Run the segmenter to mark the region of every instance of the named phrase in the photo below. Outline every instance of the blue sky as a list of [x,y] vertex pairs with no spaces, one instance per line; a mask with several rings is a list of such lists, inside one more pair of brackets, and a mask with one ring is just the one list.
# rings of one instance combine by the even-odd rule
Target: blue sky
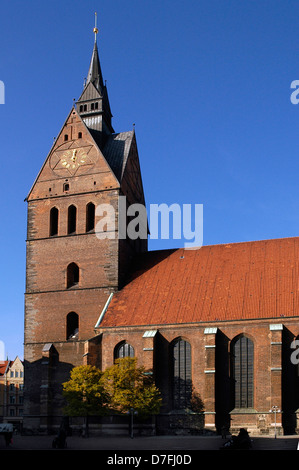
[[[94,12],[98,11],[98,43],[103,74],[107,82],[115,131],[129,131],[135,125],[147,204],[155,203],[204,204],[204,245],[296,236],[299,232],[298,189],[299,121],[299,107],[290,102],[291,81],[299,79],[299,2],[290,0],[127,0],[18,1],[12,0],[1,4],[0,29],[0,79],[5,85],[5,105],[0,105],[1,213],[1,315],[0,340],[4,341],[6,354],[12,359],[17,355],[23,357],[24,296],[25,282],[26,196],[72,106],[73,99],[79,97],[92,53]],[[160,241],[150,241],[150,250],[182,246],[178,240]]]

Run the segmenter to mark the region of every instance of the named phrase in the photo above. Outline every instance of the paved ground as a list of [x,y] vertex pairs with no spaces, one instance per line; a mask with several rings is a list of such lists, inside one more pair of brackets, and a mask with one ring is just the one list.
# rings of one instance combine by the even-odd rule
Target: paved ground
[[[124,451],[171,451],[185,453],[189,451],[212,450],[219,450],[225,441],[219,436],[164,436],[142,437],[134,437],[134,439],[127,437],[93,437],[85,438],[73,436],[67,438],[67,451],[72,450]],[[0,436],[0,450],[52,450],[52,441],[54,436],[26,436],[14,435],[13,442],[8,448],[6,448],[3,436]],[[299,436],[282,436],[275,439],[266,437],[265,438],[255,437],[252,438],[252,450],[297,450],[297,446],[299,442]]]

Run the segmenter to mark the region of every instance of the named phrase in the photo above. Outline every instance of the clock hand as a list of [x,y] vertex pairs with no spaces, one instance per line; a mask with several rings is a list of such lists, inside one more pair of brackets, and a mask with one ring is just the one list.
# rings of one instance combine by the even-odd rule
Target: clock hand
[[73,149],[73,153],[71,158],[73,162],[75,162],[77,157],[76,158],[77,154],[77,150],[75,149],[74,151]]

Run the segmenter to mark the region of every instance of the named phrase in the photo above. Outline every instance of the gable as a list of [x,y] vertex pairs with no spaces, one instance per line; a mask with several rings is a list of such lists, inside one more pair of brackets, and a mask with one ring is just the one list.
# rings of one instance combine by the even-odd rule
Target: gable
[[97,99],[102,97],[99,92],[93,84],[92,82],[89,82],[87,86],[84,89],[78,101],[79,102],[80,102]]
[[[63,183],[72,181],[72,192],[89,192],[92,190],[101,190],[113,187],[119,187],[119,183],[113,171],[104,157],[93,136],[74,107],[73,107],[66,120],[42,167],[26,199],[29,200],[54,196],[58,196],[63,194]],[[95,179],[97,184],[96,188],[94,185]]]
[[20,360],[18,356],[17,356],[13,363],[12,364],[10,368],[12,370],[22,370],[23,368],[23,364],[21,360]]

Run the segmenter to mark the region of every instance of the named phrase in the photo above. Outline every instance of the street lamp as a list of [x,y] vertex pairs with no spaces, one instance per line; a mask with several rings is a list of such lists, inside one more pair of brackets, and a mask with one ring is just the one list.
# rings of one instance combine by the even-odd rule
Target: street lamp
[[271,409],[270,408],[269,412],[272,413],[274,412],[275,420],[275,438],[277,437],[276,434],[276,424],[277,426],[276,419],[276,414],[281,412],[281,411],[278,406],[273,405]]

